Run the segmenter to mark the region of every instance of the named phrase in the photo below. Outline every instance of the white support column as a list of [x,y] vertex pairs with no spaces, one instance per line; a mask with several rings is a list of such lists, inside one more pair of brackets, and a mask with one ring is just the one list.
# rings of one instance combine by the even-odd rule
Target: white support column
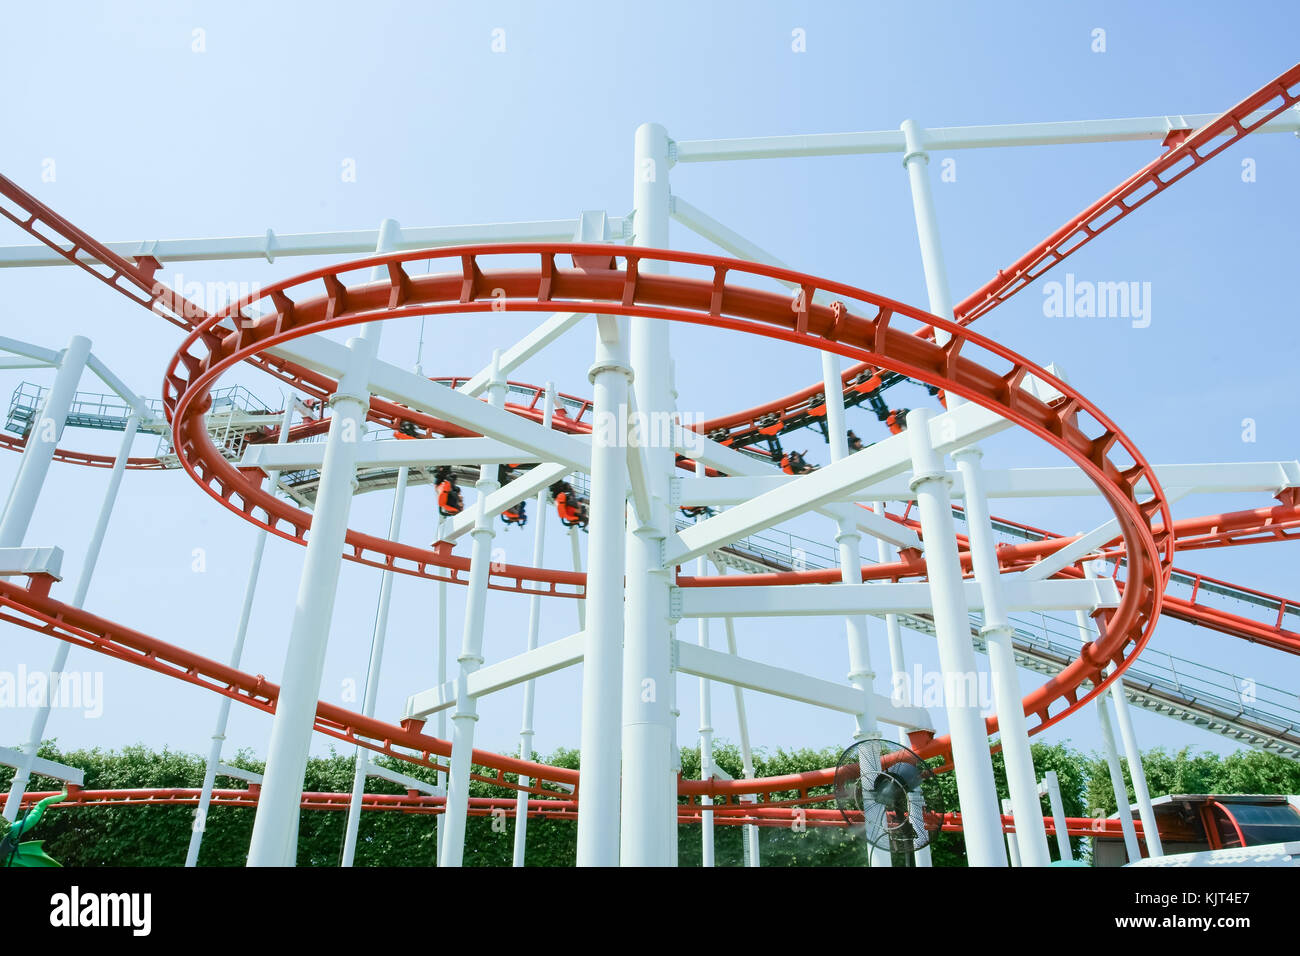
[[[394,571],[385,569],[382,574],[363,699],[362,713],[368,717],[374,716],[388,623],[394,577]],[[369,761],[369,749],[356,746],[354,778],[345,832],[342,866],[351,867],[354,862],[366,780],[368,775]],[[389,540],[397,541],[400,535],[404,503],[410,470],[404,466],[399,469],[390,518]]]
[[973,568],[984,602],[982,635],[985,639],[993,679],[996,709],[1003,755],[1021,865],[1032,867],[1047,866],[1051,861],[1037,788],[1037,783],[1012,641],[1014,630],[1008,619],[980,460],[983,454],[977,446],[957,450],[953,456],[964,483],[966,514]]
[[[910,702],[905,695],[900,698],[908,684],[899,615],[891,613],[885,615],[891,669],[890,698],[897,704]],[[877,538],[877,558],[880,563],[889,563],[897,560],[897,550],[889,542]],[[914,853],[916,867],[928,867],[932,865],[931,848],[928,844]],[[900,726],[897,730],[896,739],[903,746],[911,747],[907,729]],[[874,502],[873,511],[882,517],[885,513],[885,502]]]
[[622,693],[624,658],[624,564],[628,545],[626,533],[627,435],[615,423],[625,421],[631,372],[626,361],[627,322],[602,319],[597,328],[595,361],[588,375],[593,385],[592,459],[580,742],[582,775],[580,782],[576,862],[580,866],[617,866],[620,859],[620,780]]
[[[668,851],[669,866],[677,866],[680,858],[679,848],[680,828],[677,783],[680,779],[682,769],[679,730],[680,709],[678,703],[679,682],[675,668],[670,671],[670,755],[669,784],[671,789],[665,824],[670,840]],[[669,640],[676,643],[676,630],[675,625],[670,631]]]
[[[461,653],[458,658],[457,699],[452,719],[452,746],[446,795],[443,843],[440,853],[440,866],[458,867],[462,865],[467,821],[470,778],[477,712],[477,700],[468,693],[468,677],[482,666],[487,589],[490,574],[495,531],[492,518],[483,507],[486,497],[498,487],[496,463],[482,463],[476,487],[476,520],[471,536],[473,540]],[[506,384],[499,371],[500,350],[494,352],[492,383],[489,387],[490,403],[499,409],[504,405]]]
[[[439,580],[437,586],[436,671],[436,686],[444,686],[447,680],[447,581]],[[436,858],[441,866],[444,827],[446,814],[444,804],[444,812],[436,816],[435,849]],[[447,710],[438,711],[438,739],[447,740]],[[439,770],[435,777],[436,784],[445,799],[447,781],[446,772]],[[440,532],[438,540],[442,540]]]
[[258,803],[248,860],[249,866],[291,866],[296,862],[296,834],[305,769],[310,748],[345,539],[355,483],[355,458],[362,437],[369,397],[366,387],[374,349],[370,342],[358,337],[347,342],[352,358],[331,400],[332,412],[325,457],[303,567],[269,747],[262,792]]
[[[890,697],[897,703],[905,702],[897,699],[907,685],[906,662],[902,642],[901,628],[898,614],[890,613],[885,616],[890,657],[891,674]],[[897,549],[882,539],[877,539],[877,560],[881,563],[891,563],[897,559]],[[901,745],[910,746],[906,728],[900,727],[897,730],[897,740]],[[885,512],[885,501],[874,502],[873,509],[876,514],[883,516]]]
[[[1005,832],[1005,841],[1010,867],[1018,868],[1023,865],[1015,832]],[[1012,801],[1008,799],[1001,800],[1002,815],[1011,815],[1014,823],[1014,814]]]
[[[1151,858],[1163,857],[1164,853],[1150,794],[1127,700],[1124,694],[1121,680],[1111,685],[1109,695],[1113,701],[1125,755],[1129,768],[1140,819],[1143,825],[1143,840],[1147,849],[1147,856]],[[1108,673],[1113,672],[1114,664],[1108,668]]]
[[[1141,855],[1116,745],[1109,711],[1106,705],[1106,694],[1101,694],[1095,700],[1105,755],[1129,862],[1135,862],[1141,859]],[[1075,614],[1080,640],[1085,644],[1094,639],[1095,633],[1084,610],[1076,610]],[[1090,562],[1085,565],[1085,575],[1089,570]]]
[[[526,858],[527,808],[529,793],[521,788],[517,793],[512,865],[516,867],[524,867]],[[535,681],[530,679],[525,683],[523,710],[520,735],[520,760],[532,760],[533,725],[535,701]],[[537,493],[535,501],[533,563],[535,569],[543,566],[546,522],[547,491],[543,489]],[[528,631],[526,651],[533,651],[538,647],[541,611],[541,594],[533,594],[530,598]],[[556,396],[554,385],[548,381],[545,387],[543,422],[545,427],[552,427]],[[520,776],[519,782],[523,787],[530,784],[529,778]]]
[[[664,542],[671,530],[667,484],[675,461],[672,448],[646,448],[651,509],[648,520],[638,520],[627,544],[624,669],[623,674],[623,746],[621,863],[634,866],[675,866],[673,852],[676,793],[673,757],[671,642],[669,591],[671,572],[663,563]],[[634,178],[634,246],[668,247],[669,199],[669,142],[662,126],[647,123],[636,131]],[[666,322],[635,316],[629,320],[631,361],[637,410],[648,416],[671,411],[669,333]],[[665,270],[663,263],[645,262],[641,267],[645,273]]]
[[[328,640],[352,496],[356,488],[356,457],[365,429],[365,414],[370,398],[368,387],[371,367],[378,353],[384,323],[372,322],[362,326],[358,337],[347,342],[352,354],[335,395],[331,397],[332,417],[303,570],[279,699],[248,859],[249,866],[288,866],[296,863],[301,794]],[[391,218],[379,224],[375,252],[392,251],[400,239],[400,226]],[[371,281],[383,280],[387,271],[378,267],[371,269]]]
[[[918,409],[909,413],[906,432],[913,462],[914,477],[911,485],[920,512],[938,648],[946,688],[954,676],[959,686],[970,684],[977,673],[970,633],[947,480],[942,461],[931,444],[928,409]],[[986,728],[977,701],[956,701],[945,695],[954,764],[969,864],[975,866],[1003,866],[1007,863]]]
[[[66,667],[71,645],[60,640],[49,671],[53,676],[45,702],[34,716],[26,745],[22,748],[23,762],[16,769],[4,807],[3,818],[12,822],[17,816],[48,721],[60,678]],[[133,414],[128,419],[123,438],[118,450],[98,518],[90,540],[72,602],[77,608],[83,605],[100,552],[139,422],[138,416]],[[18,546],[26,529],[25,525],[19,533]],[[62,417],[66,421],[66,410]]]
[[[905,141],[903,164],[908,174],[927,290],[930,312],[944,319],[953,319],[953,304],[948,282],[934,203],[928,176],[928,154],[925,150],[921,132],[914,121],[909,119],[900,125]],[[947,340],[947,334],[936,330],[940,344]]]
[[[1121,679],[1111,685],[1107,695],[1112,699],[1119,726],[1125,757],[1128,764],[1138,810],[1143,826],[1143,837],[1149,858],[1163,857],[1164,853],[1133,724],[1131,715]],[[1097,577],[1095,561],[1086,561],[1084,565],[1085,576],[1089,578]],[[1126,803],[1119,808],[1122,818],[1129,807]],[[1109,674],[1114,672],[1113,664],[1106,669]]]
[[[755,779],[755,772],[743,688],[737,685],[732,685],[737,716],[743,775],[745,779]],[[744,866],[759,867],[758,827],[751,824],[746,824],[742,826],[744,846]],[[724,618],[724,625],[728,653],[734,657],[738,657],[738,647],[733,618]],[[716,573],[720,575],[728,573],[726,567],[715,563],[714,568]]]
[[[382,221],[378,230],[374,253],[381,254],[394,251],[401,240],[401,231],[399,223],[395,219],[387,218]],[[384,324],[380,322],[371,322],[362,326],[360,335],[372,345],[372,357],[377,358]],[[371,269],[370,279],[373,283],[388,279],[387,268],[377,266]]]
[[[864,689],[867,705],[857,719],[855,738],[860,739],[879,736],[873,707],[875,674],[871,667],[866,616],[850,615],[845,618],[849,665],[848,679],[854,686]],[[822,357],[827,422],[832,462],[848,457],[848,451],[839,357],[824,351]],[[856,525],[847,519],[838,519],[835,539],[838,545],[842,582],[846,584],[862,584],[860,543],[861,537]]]
[[1109,711],[1106,705],[1106,695],[1101,695],[1096,702],[1097,708],[1110,779],[1117,804],[1117,813],[1120,821],[1129,862],[1136,862],[1143,857],[1138,843],[1130,805],[1117,750]]
[[[1163,850],[1130,711],[1121,680],[1112,684],[1108,693],[1113,701],[1126,759],[1128,764],[1136,802],[1143,827],[1143,840],[1146,844],[1148,857],[1154,858],[1163,856]],[[1085,576],[1090,579],[1097,578],[1096,561],[1088,561],[1083,564]],[[1108,674],[1113,673],[1113,664],[1106,669]]]
[[[929,312],[951,320],[954,316],[952,300],[928,175],[928,154],[924,149],[919,128],[910,118],[901,124],[903,140],[903,164],[908,176],[926,285]],[[931,847],[927,846],[917,853],[917,866],[930,866],[932,861]],[[892,626],[887,617],[892,655],[895,637],[899,628],[897,615],[893,615]],[[944,344],[949,338],[948,333],[935,329],[937,343]],[[959,396],[949,395],[948,406],[953,409],[962,402]],[[883,514],[882,502],[876,509]],[[899,665],[903,664],[900,646]],[[896,679],[901,670],[895,670]]]
[[1063,802],[1057,772],[1049,769],[1044,776],[1044,788],[1047,793],[1053,817],[1059,854],[1061,861],[1073,861],[1073,854]]
[[[218,705],[218,714],[212,737],[198,806],[196,810],[185,863],[186,867],[196,867],[206,829],[208,810],[224,743],[232,699],[223,696]],[[239,668],[248,629],[268,533],[263,527],[257,533],[235,639],[230,657],[230,667]],[[286,394],[284,415],[277,438],[277,444],[284,445],[287,441],[292,424],[295,397]],[[274,469],[268,475],[267,485],[272,495],[276,494],[280,472]]]
[[[578,528],[569,528],[568,535],[570,540],[572,567],[575,572],[582,573],[582,562]],[[583,599],[575,599],[579,630],[585,630],[586,622],[586,611],[587,601]]]
[[[865,709],[856,717],[855,740],[881,737],[874,713],[874,686],[875,674],[871,666],[866,615],[848,615],[845,619],[849,666],[848,679],[853,685],[864,690]],[[829,448],[832,462],[848,457],[847,430],[839,355],[822,352],[822,367]],[[837,520],[836,542],[838,547],[842,581],[846,584],[862,584],[861,536],[853,521],[842,518]],[[892,855],[887,851],[879,852],[873,847],[868,853],[869,866],[892,867]]]
[[27,441],[0,525],[0,547],[21,547],[56,448],[64,430],[76,389],[90,354],[91,341],[83,336],[74,336],[61,353],[55,380],[31,425]]
[[[709,781],[714,775],[713,755],[714,729],[712,725],[711,682],[702,676],[699,680],[699,699],[700,721],[699,732],[700,772],[702,781]],[[701,813],[702,851],[703,867],[715,867],[714,819],[711,810],[705,809]],[[710,646],[710,620],[702,616],[698,621],[698,644],[707,650]],[[696,559],[696,573],[702,577],[706,575],[706,558],[701,556]],[[704,478],[707,474],[706,465],[696,462],[696,475]],[[708,808],[713,804],[712,796],[704,795],[701,801],[703,807]]]

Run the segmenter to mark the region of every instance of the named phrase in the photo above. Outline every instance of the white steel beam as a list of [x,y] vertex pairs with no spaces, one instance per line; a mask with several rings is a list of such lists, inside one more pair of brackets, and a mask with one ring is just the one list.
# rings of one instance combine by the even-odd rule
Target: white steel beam
[[109,388],[131,406],[141,420],[141,427],[146,428],[157,423],[162,417],[152,411],[144,400],[128,387],[106,366],[104,362],[92,353],[87,360],[87,368],[103,381]]
[[[684,673],[857,716],[867,709],[866,691],[849,684],[840,684],[722,652],[704,648],[694,643],[678,640],[674,642],[677,670]],[[896,705],[883,695],[873,694],[875,714],[879,720],[911,729],[933,729],[933,722],[925,708]]]
[[[151,256],[163,263],[244,259],[263,259],[273,263],[277,258],[299,256],[330,256],[374,253],[379,237],[378,229],[285,234],[277,234],[268,228],[263,234],[229,237],[127,241],[105,243],[109,249],[128,259]],[[394,247],[396,251],[479,243],[571,241],[578,224],[576,218],[506,223],[403,228]],[[41,243],[0,248],[0,267],[56,266],[69,265],[67,259]],[[626,235],[628,227],[626,219],[615,217],[609,220],[611,234],[620,238]],[[86,255],[81,257],[85,261],[97,261]]]
[[[470,676],[467,682],[469,697],[481,697],[579,663],[583,657],[583,633],[579,632],[491,665],[483,667]],[[408,697],[402,718],[424,719],[437,712],[454,706],[456,699],[455,683],[448,681]]]
[[6,337],[0,335],[0,349],[33,360],[43,366],[57,366],[61,360],[61,352]]
[[[681,618],[710,617],[836,616],[847,614],[928,614],[933,606],[928,582],[878,582],[859,584],[695,587],[673,589]],[[1006,604],[1010,611],[1095,609],[1099,607],[1115,607],[1119,602],[1118,588],[1112,579],[1027,581],[1012,575],[1002,576]],[[973,611],[984,607],[978,581],[963,581],[966,602]]]
[[456,704],[456,689],[454,681],[444,681],[433,687],[416,693],[408,697],[401,719],[425,719],[433,714],[448,710]]
[[414,790],[432,796],[442,795],[443,788],[428,782],[374,763],[369,763],[366,768],[366,775],[390,781],[405,787],[409,790]]
[[47,547],[0,547],[0,577],[11,575],[30,575],[37,574],[48,575],[61,581],[62,548],[55,546]]
[[[790,268],[785,262],[742,236],[677,195],[670,198],[672,217],[702,237],[707,239],[725,251],[736,257],[781,268]],[[795,284],[782,280],[781,284],[791,287]],[[818,293],[814,300],[820,300],[825,293]]]
[[[1079,560],[1115,537],[1120,532],[1118,519],[1111,519],[1091,531],[1081,535],[1073,541],[1058,549],[1023,571],[1015,573],[1014,577],[1029,581],[1040,581],[1048,578]],[[1187,489],[1179,489],[1165,494],[1166,501],[1171,505],[1187,495]]]
[[[539,460],[567,463],[572,468],[585,471],[590,468],[590,447],[587,441],[560,433],[388,363],[374,360],[368,385],[370,392],[446,420],[455,422],[484,436],[496,439],[538,456]],[[320,336],[311,336],[294,340],[270,351],[284,358],[311,366],[332,375],[340,374],[346,360],[346,348]]]
[[0,764],[16,768],[27,766],[30,760],[30,773],[62,781],[80,787],[84,785],[84,770],[55,762],[44,758],[30,758],[22,751],[7,747],[0,747]]
[[468,681],[469,694],[474,697],[481,697],[576,664],[582,660],[585,635],[579,632],[491,665],[482,667],[471,675]]
[[[538,455],[493,439],[456,437],[431,439],[390,439],[361,443],[357,453],[357,468],[390,467],[418,467],[432,465],[478,465],[485,462],[498,463],[526,463],[539,461]],[[315,442],[283,445],[249,445],[237,467],[287,471],[320,468],[324,458],[324,444]]]
[[264,778],[263,774],[226,764],[218,763],[215,768],[215,775],[236,779],[255,784],[261,784]]
[[[892,436],[862,451],[799,478],[798,485],[773,490],[681,531],[666,541],[665,565],[674,565],[810,510],[832,503],[839,497],[903,471],[911,465],[905,433]],[[973,403],[966,403],[934,418],[929,425],[935,446],[942,453],[979,441],[1008,427],[1010,423],[999,415]],[[886,532],[890,541],[910,530],[870,512],[872,535]],[[855,513],[854,518],[866,520]]]
[[386,363],[376,362],[372,374],[373,392],[461,425],[489,438],[494,438],[535,454],[543,461],[566,463],[571,467],[586,471],[590,468],[590,445],[581,439],[565,435],[543,426]]
[[705,477],[685,477],[671,479],[677,488],[673,500],[681,507],[722,506],[732,506],[774,490],[783,488],[798,479],[794,476],[779,474]]
[[[1150,140],[1161,140],[1173,129],[1198,129],[1222,115],[1208,113],[1107,120],[1095,120],[939,128],[920,130],[925,150],[938,151],[999,147],[1055,145]],[[677,163],[905,152],[905,138],[899,130],[680,141],[677,145]],[[1300,110],[1292,109],[1259,127],[1256,132],[1300,132]],[[1243,126],[1259,120],[1267,111],[1259,111],[1244,121]]]
[[[1294,461],[1153,465],[1159,483],[1166,492],[1177,489],[1193,493],[1275,493],[1287,488],[1300,486],[1300,462]],[[1098,494],[1097,486],[1082,470],[1072,466],[1036,468],[988,469],[984,472],[988,482],[987,498],[1078,497]],[[679,478],[679,498],[681,506],[732,505],[796,481],[794,476],[768,474],[742,477]],[[898,475],[843,496],[841,501],[909,501],[913,499],[908,476]],[[947,476],[952,483],[951,498],[965,498],[965,486],[960,472],[948,469]],[[1149,484],[1142,480],[1137,487],[1138,494],[1150,494]]]

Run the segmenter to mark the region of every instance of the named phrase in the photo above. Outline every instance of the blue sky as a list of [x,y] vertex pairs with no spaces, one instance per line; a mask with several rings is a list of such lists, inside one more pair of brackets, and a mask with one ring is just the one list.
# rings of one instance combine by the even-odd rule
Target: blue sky
[[[28,4],[7,12],[13,43],[0,68],[8,88],[0,169],[100,239],[117,240],[375,228],[385,216],[416,226],[574,217],[583,208],[624,215],[631,205],[632,134],[640,122],[662,122],[675,140],[896,128],[903,119],[939,126],[1219,112],[1294,63],[1295,7],[1256,3],[1248,16],[1220,5],[960,3],[900,4],[676,3],[288,4],[104,3],[76,15]],[[1286,296],[1296,251],[1297,143],[1291,134],[1250,137],[1086,248],[1062,268],[1086,280],[1151,282],[1152,325],[1142,330],[1112,319],[1047,319],[1036,287],[981,320],[979,329],[1041,363],[1055,362],[1157,462],[1296,459],[1295,306]],[[925,291],[905,175],[895,155],[677,166],[672,190],[796,267],[924,306]],[[94,612],[221,660],[229,654],[255,531],[212,503],[182,472],[128,474],[87,604]],[[951,184],[932,176],[952,290],[958,300],[1154,155],[1156,143],[962,151]],[[133,388],[154,396],[180,333],[81,274],[63,269],[5,270],[2,333],[57,348],[79,332]],[[135,743],[205,751],[217,700],[183,684],[74,650],[70,667],[104,671],[104,714],[95,720],[56,710],[49,731],[65,747]],[[673,329],[680,407],[707,417],[789,392],[820,377],[817,355],[709,330]],[[395,720],[406,695],[433,684],[433,586],[398,577],[378,715]],[[27,540],[64,547],[70,594],[107,474],[55,464]],[[302,557],[301,548],[271,539],[243,668],[278,680]],[[363,682],[379,574],[345,563],[321,697],[338,702],[348,680]],[[741,652],[841,680],[846,664],[842,624],[828,617],[799,625],[742,621]],[[1297,660],[1165,620],[1152,646],[1287,689],[1297,687]],[[524,332],[534,319],[504,316],[495,327],[453,318],[428,327],[422,360],[429,374],[469,374]],[[1297,545],[1271,545],[1185,555],[1179,565],[1279,593],[1297,594]],[[847,743],[852,727],[838,716],[750,696],[754,741],[768,748]],[[537,750],[578,744],[577,670],[547,678],[538,686]],[[512,377],[586,395],[591,336],[582,331],[532,361]],[[169,264],[164,277],[266,283],[324,264],[321,259]],[[486,644],[489,660],[524,648],[526,599],[493,595]],[[477,743],[507,752],[517,746],[521,693],[506,692],[482,704]],[[1103,515],[1090,505],[1010,502],[997,513],[1068,533]],[[1224,740],[1139,712],[1142,744],[1231,749]],[[5,624],[0,661],[44,668],[53,652],[51,641]],[[270,718],[235,707],[227,746],[264,752]],[[427,543],[436,520],[430,492],[412,491],[402,540]],[[1262,496],[1204,496],[1182,502],[1176,516],[1267,506]],[[418,328],[410,323],[385,331],[383,358],[413,365]],[[1037,443],[1010,437],[987,448],[1024,464],[1059,463]],[[1095,717],[1085,712],[1042,738],[1098,746]],[[355,502],[353,527],[385,529],[389,498],[375,493]],[[680,741],[692,742],[697,724],[695,679],[680,680]],[[573,607],[559,601],[544,614],[544,641],[576,630]],[[0,741],[25,739],[31,711],[0,709]],[[721,738],[736,739],[729,694],[715,689],[714,723]],[[499,538],[511,561],[529,561],[532,527]],[[243,368],[230,376],[275,403],[279,386]],[[112,449],[118,437],[74,432],[68,444],[89,450]],[[462,593],[451,588],[450,657],[459,645]],[[934,667],[933,641],[910,636],[912,660]],[[547,564],[564,567],[567,543],[552,526]],[[812,435],[786,442],[824,463],[827,450]],[[707,251],[707,243],[674,224],[673,246]],[[49,377],[4,372],[0,392]],[[19,460],[0,455],[0,487],[8,487]],[[876,667],[887,661],[881,626],[872,623]],[[850,413],[859,434],[874,434],[866,413]],[[1257,181],[1242,182],[1242,159],[1256,160]],[[1257,441],[1242,442],[1241,421],[1256,420]],[[791,51],[792,30],[806,31],[806,53]],[[1106,30],[1106,52],[1091,51],[1093,29]],[[206,571],[192,571],[193,549],[206,550]],[[356,182],[341,180],[344,161],[355,161]],[[491,50],[496,28],[504,30],[505,52]],[[0,245],[28,241],[10,226]]]

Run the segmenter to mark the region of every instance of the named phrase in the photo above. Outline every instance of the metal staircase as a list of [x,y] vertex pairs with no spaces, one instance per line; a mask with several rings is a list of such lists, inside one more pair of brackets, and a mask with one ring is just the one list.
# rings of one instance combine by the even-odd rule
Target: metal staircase
[[[212,391],[212,404],[207,416],[208,429],[214,441],[228,459],[235,460],[242,456],[248,435],[279,426],[281,412],[268,407],[243,386],[232,386]],[[132,412],[132,407],[116,394],[78,391],[75,395],[66,420],[66,426],[97,430],[124,431]],[[12,394],[4,426],[7,431],[23,437],[29,431],[44,402],[48,389],[30,382],[21,382]],[[170,444],[170,430],[165,421],[162,402],[152,398],[146,405],[155,416],[154,423],[141,423],[140,431],[150,431],[161,436],[156,456],[166,469],[180,466]]]

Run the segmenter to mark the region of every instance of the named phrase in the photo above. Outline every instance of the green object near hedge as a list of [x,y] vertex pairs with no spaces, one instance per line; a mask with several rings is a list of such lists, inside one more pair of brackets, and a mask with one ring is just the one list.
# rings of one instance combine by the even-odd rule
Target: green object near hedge
[[58,795],[48,797],[38,802],[32,811],[17,821],[0,841],[0,866],[9,867],[38,868],[61,867],[59,863],[43,851],[43,841],[20,842],[21,838],[33,831],[41,819],[47,806],[65,800],[67,795],[66,791]]

